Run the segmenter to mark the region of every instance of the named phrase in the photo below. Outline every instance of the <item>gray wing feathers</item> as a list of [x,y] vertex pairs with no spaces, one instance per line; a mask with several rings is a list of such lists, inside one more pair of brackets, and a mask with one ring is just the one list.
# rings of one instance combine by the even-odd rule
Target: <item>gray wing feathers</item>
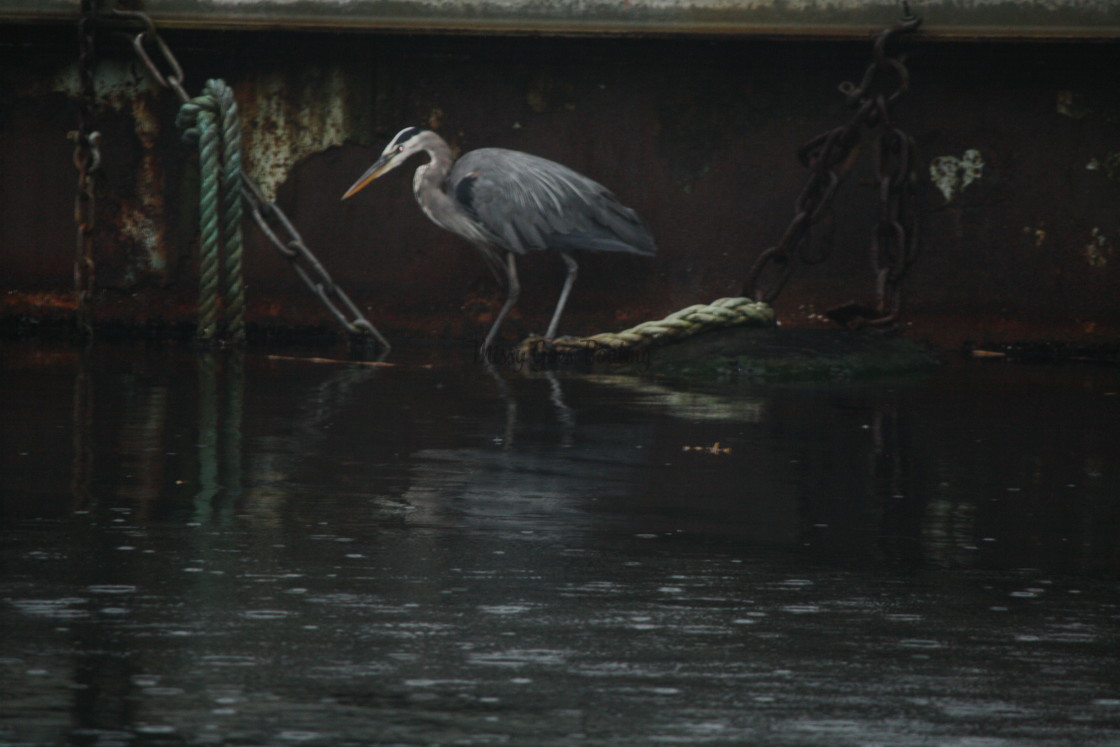
[[626,252],[649,255],[655,252],[654,242],[642,220],[633,210],[622,205],[607,188],[560,164],[522,152],[491,148],[471,151],[455,163],[447,179],[446,190],[472,218],[494,236],[495,243],[515,253],[548,249],[582,249]]

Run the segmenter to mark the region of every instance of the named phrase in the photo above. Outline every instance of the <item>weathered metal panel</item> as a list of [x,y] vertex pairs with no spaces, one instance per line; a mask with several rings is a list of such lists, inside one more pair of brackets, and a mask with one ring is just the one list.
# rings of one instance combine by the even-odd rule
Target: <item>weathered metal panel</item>
[[[462,151],[492,145],[522,149],[561,161],[601,181],[646,216],[661,248],[656,260],[606,255],[584,257],[563,331],[578,334],[617,329],[725,295],[736,295],[756,255],[781,237],[806,176],[793,154],[803,141],[847,119],[836,84],[863,74],[870,44],[682,39],[603,39],[180,32],[166,33],[187,72],[187,89],[196,93],[209,76],[230,82],[243,110],[249,172],[271,187],[312,248],[375,324],[391,335],[474,337],[483,333],[504,292],[469,246],[429,224],[413,201],[408,168],[395,172],[344,204],[338,198],[398,128],[412,123],[434,126]],[[1120,254],[1119,46],[1112,44],[929,44],[909,42],[912,91],[896,106],[895,121],[918,140],[922,253],[908,283],[904,317],[914,329],[946,341],[1120,334]],[[195,289],[193,156],[177,139],[174,96],[150,86],[126,41],[107,34],[102,40],[95,125],[104,134],[97,245],[100,323],[161,324],[189,322]],[[0,27],[0,80],[9,94],[0,117],[0,317],[65,317],[74,253],[72,144],[75,41],[72,28]],[[784,324],[812,325],[828,307],[873,294],[866,247],[875,217],[874,177],[866,153],[835,204],[836,246],[832,259],[793,278],[776,304]],[[332,327],[332,321],[251,224],[246,262],[251,323]],[[522,262],[524,296],[506,330],[509,336],[543,330],[564,273],[556,259],[537,255]]]
[[[864,37],[868,29],[882,26],[899,17],[900,3],[890,0],[613,0],[331,0],[149,0],[141,4],[161,25],[194,28],[233,28],[323,30],[384,30],[492,33],[613,34],[720,34],[786,36]],[[911,3],[926,18],[931,35],[947,38],[1100,38],[1120,35],[1120,2],[1116,0],[930,0]],[[63,20],[75,17],[78,5],[72,0],[6,0],[0,7],[0,20]]]

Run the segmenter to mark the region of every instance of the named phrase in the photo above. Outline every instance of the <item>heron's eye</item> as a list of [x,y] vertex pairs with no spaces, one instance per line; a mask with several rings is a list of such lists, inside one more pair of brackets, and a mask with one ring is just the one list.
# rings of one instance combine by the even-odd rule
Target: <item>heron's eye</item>
[[405,146],[404,145],[400,145],[396,148],[396,152],[399,153],[403,152],[405,150]]

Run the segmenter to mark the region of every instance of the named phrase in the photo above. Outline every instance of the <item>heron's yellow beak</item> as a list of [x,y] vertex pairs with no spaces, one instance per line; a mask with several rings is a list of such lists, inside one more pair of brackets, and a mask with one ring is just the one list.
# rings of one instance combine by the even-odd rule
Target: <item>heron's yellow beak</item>
[[382,156],[345,192],[341,199],[345,200],[361,190],[374,180],[384,173],[389,170],[392,156]]

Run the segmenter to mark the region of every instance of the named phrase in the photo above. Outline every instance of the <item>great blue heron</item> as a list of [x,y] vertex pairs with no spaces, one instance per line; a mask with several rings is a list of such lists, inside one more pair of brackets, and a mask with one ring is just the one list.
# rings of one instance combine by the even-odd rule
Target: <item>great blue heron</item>
[[405,162],[411,156],[425,151],[431,159],[416,170],[413,181],[414,194],[424,213],[437,225],[472,242],[494,266],[505,269],[509,293],[482,346],[488,348],[520,293],[515,256],[537,250],[557,251],[567,267],[567,275],[545,337],[553,338],[579,267],[568,251],[576,249],[621,252],[652,256],[656,248],[649,231],[635,211],[621,204],[607,188],[559,163],[518,151],[496,148],[474,150],[454,161],[449,145],[435,132],[414,126],[400,130],[369,169],[347,190],[342,199],[349,198],[375,179]]

